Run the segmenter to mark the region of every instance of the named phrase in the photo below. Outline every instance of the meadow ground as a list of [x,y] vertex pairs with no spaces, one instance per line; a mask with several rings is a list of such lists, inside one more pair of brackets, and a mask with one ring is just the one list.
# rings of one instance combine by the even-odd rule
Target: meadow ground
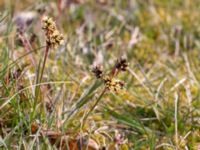
[[39,149],[100,150],[195,150],[200,149],[200,44],[200,0],[194,0],[0,0],[0,122],[0,149],[22,149],[26,150]]

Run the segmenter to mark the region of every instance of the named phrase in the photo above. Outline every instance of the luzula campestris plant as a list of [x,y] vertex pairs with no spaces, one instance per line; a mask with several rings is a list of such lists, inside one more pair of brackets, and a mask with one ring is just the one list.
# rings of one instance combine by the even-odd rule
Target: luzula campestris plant
[[[42,65],[41,72],[39,78],[39,82],[41,82],[43,77],[44,70],[47,58],[49,50],[55,48],[56,48],[64,43],[64,39],[63,35],[59,32],[56,26],[56,24],[53,20],[53,19],[47,16],[46,16],[42,18],[42,28],[45,32],[46,42],[46,47],[45,51],[44,58]],[[40,90],[36,90],[36,96],[37,94],[38,96],[38,91]],[[36,97],[36,100],[35,105],[37,101],[37,96]],[[39,89],[39,86],[36,88]]]
[[43,73],[47,57],[48,53],[50,48],[56,48],[64,43],[64,39],[63,35],[59,32],[56,26],[56,24],[53,20],[53,19],[47,16],[45,16],[44,18],[43,16],[42,23],[42,28],[45,32],[46,40],[46,48],[43,64],[40,78],[40,82],[42,79]]
[[105,86],[103,90],[97,99],[95,103],[91,108],[90,110],[84,118],[83,120],[83,124],[84,124],[86,120],[89,115],[94,109],[98,104],[104,94],[108,91],[114,92],[117,93],[124,87],[124,82],[121,81],[116,79],[115,78],[119,72],[123,72],[127,70],[128,64],[126,59],[118,59],[114,67],[110,73],[111,74],[104,74],[101,66],[95,66],[92,70],[92,71],[98,80],[99,79],[103,81]]

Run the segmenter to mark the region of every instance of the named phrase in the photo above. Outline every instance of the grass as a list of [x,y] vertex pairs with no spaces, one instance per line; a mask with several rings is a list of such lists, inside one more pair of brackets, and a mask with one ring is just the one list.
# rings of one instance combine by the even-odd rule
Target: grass
[[[62,149],[77,150],[82,149],[135,150],[150,149],[167,150],[176,149],[195,150],[200,148],[200,110],[200,67],[199,55],[200,41],[199,14],[200,2],[196,0],[118,0],[114,1],[90,0],[83,1],[67,0],[71,4],[65,5],[59,1],[42,0],[30,1],[6,1],[0,0],[0,35],[0,149]],[[56,48],[50,48],[45,59],[46,39],[41,20],[44,15],[50,16],[55,20],[57,28],[64,35],[64,44]],[[122,58],[126,58],[128,65],[124,72],[116,69],[116,63]],[[102,69],[103,77],[95,76],[93,68],[97,65]],[[124,81],[124,88],[119,88],[120,82]]]

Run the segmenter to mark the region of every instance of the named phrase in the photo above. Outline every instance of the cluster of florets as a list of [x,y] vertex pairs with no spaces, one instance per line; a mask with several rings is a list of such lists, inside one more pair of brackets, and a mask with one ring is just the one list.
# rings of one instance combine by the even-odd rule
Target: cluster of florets
[[114,68],[113,69],[109,75],[104,74],[103,71],[102,67],[100,66],[95,66],[92,70],[92,71],[96,77],[98,79],[100,79],[104,82],[106,89],[110,90],[108,91],[117,92],[124,87],[124,82],[121,81],[114,78],[116,75],[117,77],[117,73],[121,71],[126,71],[128,66],[127,60],[125,59],[119,59],[121,60],[117,60],[117,61]]
[[121,71],[127,71],[128,64],[126,59],[122,58],[118,60],[117,61],[115,65],[115,68]]
[[56,27],[56,23],[54,22],[52,18],[45,16],[45,18],[44,16],[42,20],[43,26],[41,27],[45,30],[46,36],[46,42],[49,47],[54,48],[58,47],[58,46],[63,44],[64,43],[64,39],[62,34],[60,33]]
[[110,77],[109,76],[105,76],[103,79],[104,82],[106,87],[109,91],[117,92],[124,87],[124,82],[121,81]]
[[102,66],[95,66],[92,70],[92,71],[96,77],[96,78],[101,79],[103,76],[103,71]]

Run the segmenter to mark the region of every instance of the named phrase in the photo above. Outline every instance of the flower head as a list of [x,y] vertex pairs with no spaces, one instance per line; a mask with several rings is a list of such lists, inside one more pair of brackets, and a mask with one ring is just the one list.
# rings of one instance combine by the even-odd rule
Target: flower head
[[98,66],[95,66],[92,70],[92,71],[96,77],[96,78],[100,79],[101,77],[102,79],[103,73],[102,67]]
[[122,58],[118,60],[117,61],[115,67],[117,69],[121,71],[126,71],[128,66],[127,60],[123,58]]
[[48,46],[54,48],[58,47],[58,46],[63,44],[64,42],[64,38],[62,34],[58,31],[56,27],[56,23],[54,22],[52,18],[45,16],[45,18],[44,16],[42,20],[43,24],[43,27],[42,27],[44,30],[46,34],[46,39],[47,37],[46,41]]
[[55,29],[56,31],[56,25],[52,18],[48,17],[49,16],[44,16],[42,20],[43,24],[43,27],[42,28],[47,31],[49,32],[52,31],[52,33]]
[[49,38],[47,38],[47,43],[52,47],[56,47],[54,48],[58,47],[58,46],[63,44],[64,43],[64,39],[62,34],[60,34],[58,30],[55,30],[51,35],[50,33]]
[[124,82],[121,81],[113,78],[108,77],[110,76],[105,76],[103,79],[104,82],[106,87],[109,91],[116,92],[117,92],[124,87]]
[[118,73],[123,71],[123,72],[127,70],[128,64],[126,59],[118,59],[114,67],[109,74],[105,74],[104,75],[103,70],[101,66],[97,66],[92,69],[92,71],[96,77],[96,78],[101,80],[104,82],[105,88],[109,91],[118,93],[116,92],[119,92],[124,86],[124,82],[121,81],[114,78],[118,75]]

